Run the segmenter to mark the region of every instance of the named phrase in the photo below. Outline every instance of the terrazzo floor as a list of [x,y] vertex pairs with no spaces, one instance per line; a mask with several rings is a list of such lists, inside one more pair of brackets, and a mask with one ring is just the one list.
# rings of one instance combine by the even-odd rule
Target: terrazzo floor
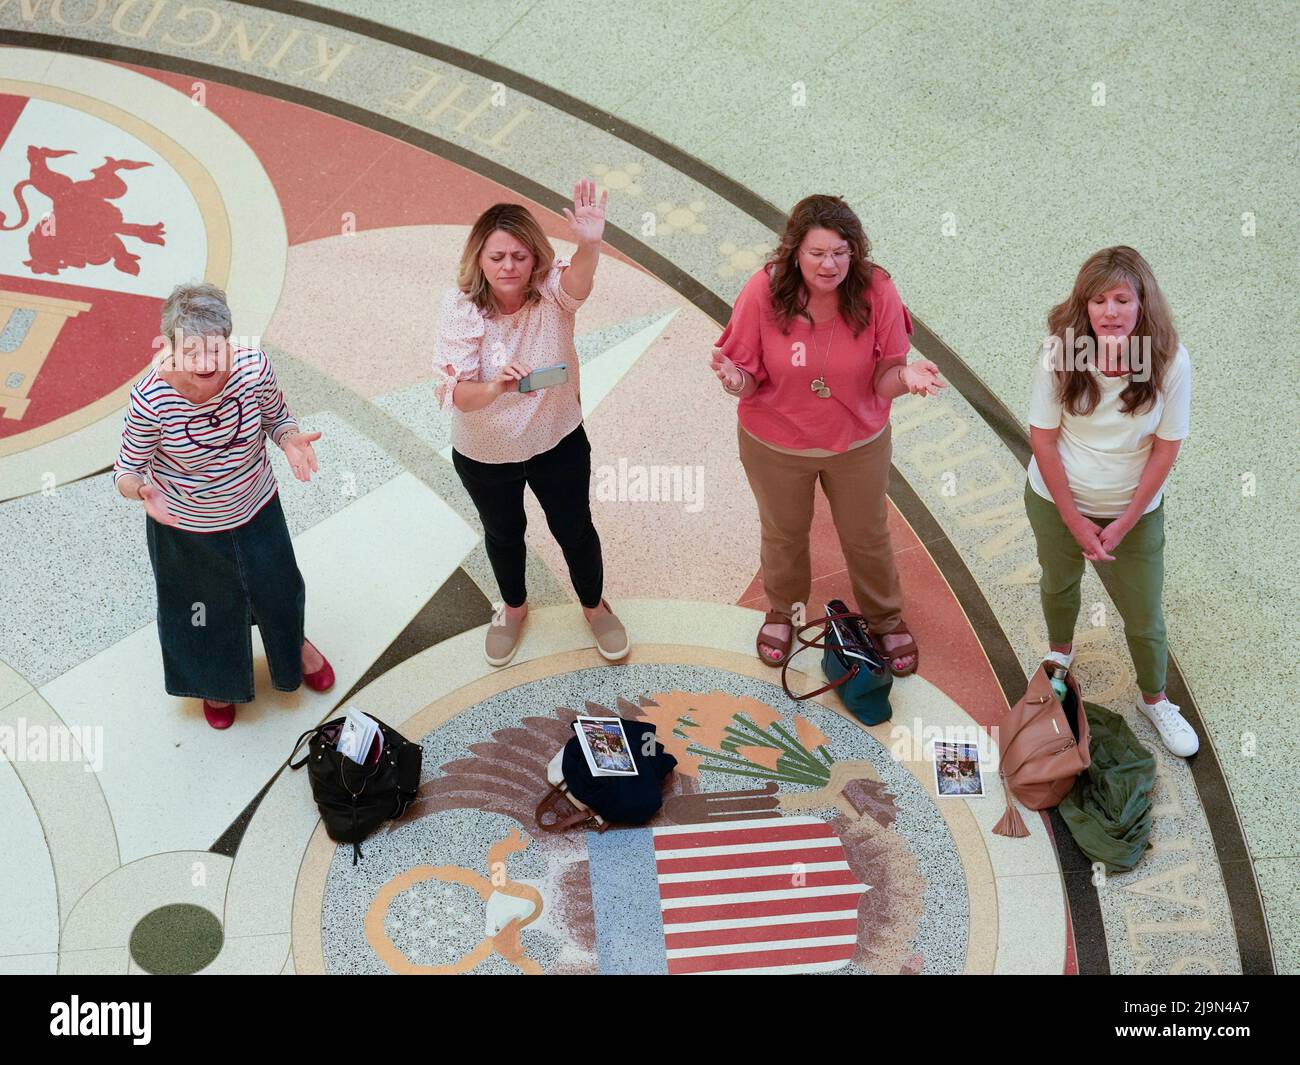
[[[36,273],[23,231],[0,232],[0,527],[10,547],[0,583],[0,736],[76,734],[69,756],[1,759],[0,972],[665,972],[701,962],[662,925],[632,928],[664,889],[637,850],[660,846],[699,793],[758,789],[768,778],[685,767],[643,836],[541,838],[526,806],[488,802],[451,784],[485,744],[522,745],[514,783],[535,804],[563,711],[596,703],[636,717],[657,693],[770,735],[821,735],[840,778],[773,781],[781,821],[828,823],[861,895],[854,920],[800,939],[795,968],[838,973],[1300,973],[1297,802],[1285,781],[1297,750],[1282,698],[1296,676],[1295,480],[1294,389],[1241,385],[1247,359],[1270,381],[1290,370],[1297,269],[1294,120],[1275,88],[1296,72],[1294,34],[1283,5],[1116,8],[1109,5],[938,5],[840,0],[800,10],[770,1],[618,5],[619,32],[576,50],[571,35],[586,16],[558,0],[463,5],[354,0],[287,6],[211,0],[212,33],[188,38],[176,11],[129,26],[113,1],[68,18],[68,5],[0,6],[0,189],[25,178],[32,139],[76,151],[59,164],[80,178],[104,156],[148,160],[116,202],[129,222],[164,220],[169,241],[155,254],[137,242],[138,276],[105,265]],[[1090,250],[1119,241],[1142,249],[1159,275],[1196,368],[1193,430],[1168,491],[1167,607],[1173,654],[1170,689],[1203,739],[1196,759],[1158,758],[1153,848],[1134,872],[1097,881],[1058,817],[1030,815],[1024,841],[991,834],[1005,804],[994,774],[985,797],[939,799],[918,738],[929,728],[987,735],[1045,647],[1032,543],[1022,511],[1028,371],[1042,321]],[[934,359],[954,386],[940,399],[894,404],[890,527],[922,659],[919,675],[894,684],[891,722],[864,728],[829,695],[796,705],[752,654],[762,600],[754,503],[736,455],[734,404],[716,388],[706,360],[736,293],[774,244],[784,209],[814,189],[841,192],[856,206],[918,324],[914,354]],[[148,363],[147,327],[180,271],[227,287],[238,333],[259,338],[303,426],[321,432],[319,476],[301,485],[271,450],[287,519],[308,587],[308,629],[340,676],[330,694],[264,692],[225,735],[208,730],[193,702],[163,695],[142,517],[110,485],[126,392]],[[505,198],[529,204],[560,255],[573,249],[561,210],[579,172],[611,191],[606,253],[576,331],[608,595],[636,641],[629,663],[611,668],[596,656],[539,508],[529,499],[530,631],[514,664],[494,672],[481,658],[482,628],[497,598],[476,515],[449,463],[449,436],[433,405],[429,339],[471,221]],[[422,745],[428,803],[366,844],[361,865],[325,837],[303,775],[280,769],[295,736],[349,704],[372,711]],[[1090,699],[1123,714],[1141,741],[1159,750],[1154,730],[1132,707],[1132,673],[1106,584],[1088,572],[1078,672]],[[820,498],[813,529],[813,607],[851,593],[829,514]],[[628,491],[628,471],[688,472],[691,493],[644,501]],[[50,341],[35,363],[17,335],[37,318]],[[1101,26],[1118,46],[1101,57],[1077,45]],[[824,45],[825,23],[855,27]],[[33,218],[52,202],[28,189]]]

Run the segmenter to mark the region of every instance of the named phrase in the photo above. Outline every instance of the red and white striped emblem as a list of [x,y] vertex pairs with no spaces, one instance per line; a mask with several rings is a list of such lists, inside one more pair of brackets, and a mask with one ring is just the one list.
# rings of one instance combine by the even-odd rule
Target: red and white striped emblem
[[870,887],[858,881],[847,863],[843,845],[828,823],[810,816],[661,827],[652,830],[669,974],[825,972],[841,968],[851,960],[856,949],[859,900]]

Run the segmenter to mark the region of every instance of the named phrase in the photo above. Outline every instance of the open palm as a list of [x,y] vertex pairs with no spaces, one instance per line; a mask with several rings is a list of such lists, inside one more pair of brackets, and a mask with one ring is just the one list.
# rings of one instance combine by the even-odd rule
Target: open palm
[[935,395],[948,385],[939,377],[938,366],[929,360],[920,359],[904,366],[902,373],[902,382],[910,394],[929,396]]
[[311,444],[322,437],[318,430],[312,433],[303,433],[299,432],[287,435],[282,440],[281,445],[296,478],[302,481],[309,481],[312,473],[318,471],[318,462]]
[[598,203],[595,196],[596,188],[594,181],[583,178],[574,185],[574,210],[564,209],[564,215],[569,223],[576,243],[581,244],[599,243],[602,239],[605,225],[605,209],[608,197],[608,191],[603,191]]

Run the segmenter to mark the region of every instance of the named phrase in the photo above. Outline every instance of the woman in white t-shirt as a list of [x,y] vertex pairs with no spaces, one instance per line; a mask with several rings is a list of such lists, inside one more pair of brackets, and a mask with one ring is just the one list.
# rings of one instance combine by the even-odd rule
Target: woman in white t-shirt
[[1132,248],[1120,245],[1097,252],[1080,269],[1070,297],[1049,313],[1049,334],[1036,368],[1030,410],[1032,457],[1024,499],[1042,569],[1040,588],[1052,659],[1067,666],[1073,661],[1073,638],[1085,558],[1113,576],[1109,589],[1121,615],[1140,690],[1136,707],[1152,721],[1170,752],[1187,758],[1199,748],[1197,733],[1165,695],[1167,646],[1162,604],[1164,529],[1163,489],[1190,423],[1191,365],[1186,349],[1180,345],[1171,313],[1147,262]]

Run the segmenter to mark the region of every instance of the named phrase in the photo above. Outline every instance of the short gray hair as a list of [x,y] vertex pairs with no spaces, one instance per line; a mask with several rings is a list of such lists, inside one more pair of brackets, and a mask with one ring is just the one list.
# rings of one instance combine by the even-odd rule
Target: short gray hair
[[225,292],[214,284],[204,282],[178,285],[167,298],[162,308],[161,321],[162,335],[170,339],[174,338],[178,330],[189,336],[199,336],[219,334],[228,339],[232,329],[232,319]]

